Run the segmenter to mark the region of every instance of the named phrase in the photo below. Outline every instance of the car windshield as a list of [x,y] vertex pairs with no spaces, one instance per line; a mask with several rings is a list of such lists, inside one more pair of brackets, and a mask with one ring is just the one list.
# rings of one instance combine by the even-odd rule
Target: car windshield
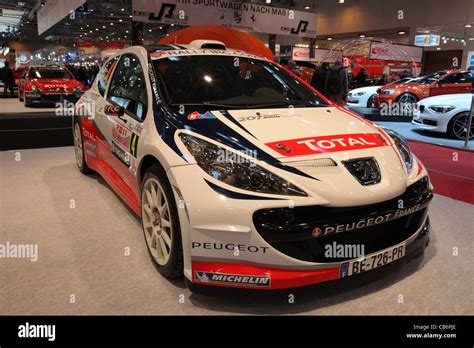
[[186,105],[208,105],[217,107],[248,108],[271,107],[287,107],[291,105],[295,107],[315,107],[328,105],[316,93],[274,63],[245,57],[202,55],[194,55],[192,56],[179,56],[160,59],[154,61],[155,69],[158,75],[159,85],[166,103],[173,106]]
[[30,70],[29,75],[30,78],[35,78],[56,79],[66,79],[68,80],[72,78],[71,75],[68,70],[64,69],[56,69],[38,68],[34,68]]
[[417,83],[422,84],[430,84],[435,82],[441,77],[447,74],[444,71],[442,72],[437,72],[427,76],[418,81],[417,82]]

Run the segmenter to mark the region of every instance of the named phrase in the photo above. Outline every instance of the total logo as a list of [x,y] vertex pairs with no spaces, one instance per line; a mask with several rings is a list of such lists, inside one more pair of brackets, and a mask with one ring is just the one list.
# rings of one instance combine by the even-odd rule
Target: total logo
[[314,154],[362,149],[378,147],[388,145],[379,134],[371,133],[366,134],[352,134],[305,138],[287,140],[268,143],[266,145],[285,156],[300,156]]
[[195,120],[212,119],[216,119],[215,115],[214,115],[210,112],[209,111],[202,114],[196,111],[187,116],[188,120]]
[[380,48],[374,48],[372,49],[372,53],[376,55],[384,55],[388,54],[389,50],[386,48],[378,47]]

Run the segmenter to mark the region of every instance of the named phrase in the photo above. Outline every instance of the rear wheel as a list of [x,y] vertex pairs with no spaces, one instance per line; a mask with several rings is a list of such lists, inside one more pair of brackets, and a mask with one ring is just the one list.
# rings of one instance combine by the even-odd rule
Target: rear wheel
[[159,272],[167,278],[177,278],[183,276],[183,256],[180,226],[177,208],[171,186],[162,168],[157,164],[150,167],[144,176],[141,188],[141,204],[142,224],[145,238],[150,254],[155,262]]
[[26,107],[31,107],[32,105],[31,101],[29,99],[26,95],[25,93],[23,97],[24,105]]
[[[450,135],[456,139],[465,140],[467,134],[467,130],[469,117],[469,112],[464,112],[457,115],[452,118],[448,125],[448,131]],[[471,122],[471,125],[469,133],[469,139],[474,139],[474,122]]]

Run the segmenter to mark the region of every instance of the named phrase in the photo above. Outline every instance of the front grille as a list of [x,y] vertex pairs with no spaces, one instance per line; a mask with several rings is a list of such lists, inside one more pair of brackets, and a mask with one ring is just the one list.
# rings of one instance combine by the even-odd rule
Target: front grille
[[[325,247],[334,243],[341,245],[363,245],[366,254],[378,251],[399,243],[413,235],[421,225],[427,213],[427,206],[433,195],[429,187],[428,178],[426,177],[412,185],[400,196],[385,202],[364,206],[337,208],[318,206],[312,206],[289,208],[263,209],[255,212],[252,220],[258,232],[270,245],[286,255],[300,260],[312,262],[335,262],[347,260],[344,258],[333,258],[329,259],[325,257]],[[324,230],[327,226],[352,226],[357,221],[372,219],[400,211],[400,202],[403,202],[403,209],[417,207],[416,211],[398,218],[382,223],[358,229],[354,229],[343,232],[314,236],[314,231],[319,228]]]

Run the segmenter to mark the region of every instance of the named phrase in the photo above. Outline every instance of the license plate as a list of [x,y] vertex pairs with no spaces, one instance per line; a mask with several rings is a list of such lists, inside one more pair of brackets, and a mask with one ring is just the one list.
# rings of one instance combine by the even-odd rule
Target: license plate
[[399,245],[383,251],[366,256],[362,259],[358,259],[356,260],[343,263],[340,268],[340,277],[342,278],[361,273],[380,267],[397,260],[405,256],[405,250],[406,244],[399,244]]

